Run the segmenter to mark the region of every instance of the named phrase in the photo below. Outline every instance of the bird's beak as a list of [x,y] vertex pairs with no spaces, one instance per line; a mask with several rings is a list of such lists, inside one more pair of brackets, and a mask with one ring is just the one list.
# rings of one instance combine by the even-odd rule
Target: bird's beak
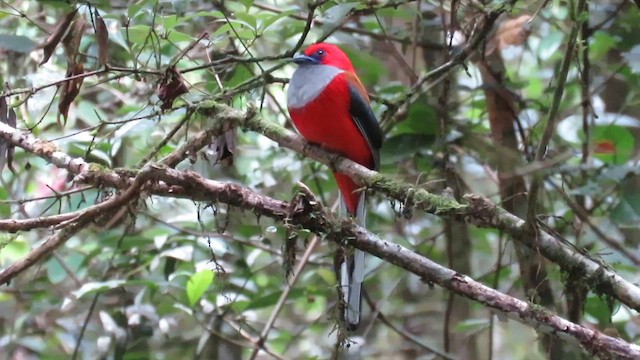
[[293,61],[295,63],[299,65],[306,64],[315,64],[319,63],[318,60],[312,57],[302,54],[294,56]]

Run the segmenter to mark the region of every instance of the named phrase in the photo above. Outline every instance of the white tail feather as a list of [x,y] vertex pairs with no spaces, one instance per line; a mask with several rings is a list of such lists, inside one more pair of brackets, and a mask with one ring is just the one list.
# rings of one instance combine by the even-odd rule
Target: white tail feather
[[343,261],[340,265],[340,284],[343,296],[343,300],[345,304],[348,302],[349,298],[349,289],[350,291],[349,276],[348,263],[347,261]]
[[[361,320],[362,294],[362,284],[364,280],[365,270],[365,254],[362,250],[355,249],[352,255],[344,258],[340,264],[340,285],[342,289],[344,305],[345,305],[344,316],[344,320],[346,325],[349,330],[354,330],[358,328]],[[365,194],[363,191],[360,196],[356,213],[356,219],[359,224],[364,225],[366,215],[365,198]],[[340,209],[342,213],[346,207],[342,199]]]

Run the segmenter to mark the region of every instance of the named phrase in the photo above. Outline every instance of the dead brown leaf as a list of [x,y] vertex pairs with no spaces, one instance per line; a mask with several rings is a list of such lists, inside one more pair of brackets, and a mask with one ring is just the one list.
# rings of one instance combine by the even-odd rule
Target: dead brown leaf
[[95,10],[95,29],[98,46],[98,61],[101,66],[107,65],[108,57],[108,31],[105,23],[103,19],[99,14],[97,10]]
[[174,66],[167,69],[163,78],[159,85],[158,96],[162,103],[161,108],[163,111],[171,108],[174,101],[177,97],[183,94],[188,93],[188,89],[185,84],[181,75]]
[[86,17],[84,15],[73,21],[73,24],[67,34],[62,41],[68,60],[68,64],[76,64],[76,57],[79,52],[80,43],[87,23]]
[[[2,171],[6,163],[8,167],[14,174],[15,172],[12,163],[15,147],[4,140],[0,138],[0,171]],[[0,121],[12,127],[16,128],[16,115],[15,111],[11,108],[9,108],[5,97],[1,97],[0,100]]]
[[[61,127],[65,126],[67,122],[68,112],[71,104],[75,99],[79,93],[84,77],[81,77],[66,81],[60,86],[60,92],[61,90],[59,105],[58,123]],[[83,65],[81,62],[71,66],[68,69],[65,77],[67,78],[84,73]],[[60,120],[61,115],[64,120],[63,124]]]
[[529,21],[533,18],[529,15],[520,15],[519,17],[507,20],[501,23],[497,31],[495,36],[498,41],[498,49],[503,49],[509,46],[517,46],[523,44],[531,33],[531,27]]
[[77,13],[78,9],[77,8],[72,11],[66,14],[64,18],[60,21],[53,32],[46,41],[43,46],[44,52],[44,57],[39,65],[43,65],[48,61],[58,45],[66,33],[72,21]]
[[497,30],[489,37],[484,50],[484,56],[491,56],[497,51],[501,50],[509,46],[516,46],[524,44],[531,33],[531,26],[530,21],[533,17],[530,15],[521,15],[516,18],[503,20],[498,26]]
[[229,166],[233,165],[234,161],[234,154],[236,150],[237,146],[237,130],[238,129],[234,128],[227,131],[220,136],[216,137],[215,141],[210,146],[213,150],[215,157],[214,162],[219,163],[224,166]]

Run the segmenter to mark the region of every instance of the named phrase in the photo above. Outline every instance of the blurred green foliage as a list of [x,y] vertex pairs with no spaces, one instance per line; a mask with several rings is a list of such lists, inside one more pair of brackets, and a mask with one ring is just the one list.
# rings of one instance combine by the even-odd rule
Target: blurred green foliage
[[[223,204],[154,197],[139,205],[135,215],[112,224],[105,218],[71,239],[52,256],[0,290],[0,358],[70,358],[77,348],[79,358],[209,358],[232,359],[247,358],[288,282],[282,265],[286,225]],[[294,70],[277,57],[294,48],[304,28],[308,7],[301,1],[143,1],[17,1],[0,3],[0,70],[9,90],[38,88],[63,78],[69,64],[63,46],[58,46],[50,61],[38,67],[43,52],[35,46],[44,43],[65,13],[75,6],[88,21],[76,57],[87,71],[100,70],[93,22],[95,9],[103,16],[109,33],[108,51],[110,72],[85,78],[64,128],[58,126],[59,87],[49,86],[8,97],[18,114],[18,127],[54,142],[69,154],[111,167],[136,167],[185,116],[180,105],[212,98],[243,109],[248,102],[259,104],[263,118],[290,127],[283,82]],[[584,62],[576,60],[569,77],[549,156],[569,148],[571,155],[567,162],[545,169],[549,174],[540,206],[541,218],[566,240],[615,267],[627,280],[639,281],[634,262],[616,252],[575,215],[558,191],[580,200],[594,224],[631,252],[637,253],[640,210],[638,167],[640,39],[636,34],[640,16],[631,3],[621,7],[605,0],[591,2],[590,25],[599,27],[589,38],[591,97],[586,130],[583,124],[580,70]],[[438,192],[443,189],[442,152],[446,149],[452,169],[460,175],[464,191],[480,193],[500,203],[495,172],[486,162],[496,150],[473,146],[471,136],[491,145],[487,108],[478,69],[470,62],[454,71],[446,109],[439,108],[432,92],[421,95],[389,131],[382,153],[382,173]],[[377,115],[413,91],[405,71],[426,74],[424,58],[433,53],[441,54],[444,38],[439,14],[435,32],[418,35],[434,24],[432,14],[442,11],[437,2],[352,2],[334,1],[320,6],[305,44],[323,39],[343,45],[367,88],[380,99],[372,104]],[[368,258],[366,291],[375,309],[365,306],[365,332],[360,340],[363,358],[395,359],[430,358],[427,346],[442,350],[447,293],[379,259]],[[332,246],[321,240],[285,302],[264,347],[288,359],[328,358],[335,343],[336,280],[333,271]],[[238,182],[266,195],[287,201],[296,193],[296,183],[302,181],[330,207],[337,204],[337,189],[328,169],[281,147],[258,134],[239,131],[239,145],[232,168],[213,164],[204,157],[178,165],[217,180]],[[544,130],[537,124],[549,108],[553,82],[571,24],[565,2],[552,1],[532,21],[532,32],[524,45],[503,49],[510,89],[520,98],[521,145],[535,145]],[[73,211],[96,203],[113,191],[107,188],[73,192],[66,173],[18,149],[14,161],[17,172],[1,171],[0,217],[25,218]],[[417,212],[405,219],[400,205],[374,194],[369,203],[368,229],[384,238],[410,248],[442,264],[450,263],[441,218]],[[493,230],[470,228],[472,278],[525,300],[511,247],[504,235]],[[512,322],[496,324],[478,304],[469,304],[474,316],[450,326],[452,332],[477,337],[482,360],[487,357],[489,337],[493,337],[493,357],[504,359],[544,358],[530,345],[537,340],[533,330]],[[625,340],[638,342],[637,313],[610,303],[600,294],[588,293],[582,323],[602,330],[614,326]],[[40,229],[16,234],[0,234],[0,269],[17,261],[53,233]],[[173,111],[161,112],[157,88],[166,69],[173,64],[181,72],[189,92],[175,100]],[[206,125],[206,119],[191,119],[153,158],[161,159]],[[556,266],[549,268],[561,315],[565,304],[563,282]],[[308,233],[299,233],[298,260],[308,241]],[[538,6],[519,4],[514,13],[533,13]],[[232,58],[268,58],[260,62],[219,61]],[[463,26],[469,19],[462,10],[456,15]],[[378,311],[394,328],[373,317]],[[448,115],[444,134],[441,129],[442,113]],[[582,160],[584,143],[591,155]],[[408,341],[396,328],[418,340]]]

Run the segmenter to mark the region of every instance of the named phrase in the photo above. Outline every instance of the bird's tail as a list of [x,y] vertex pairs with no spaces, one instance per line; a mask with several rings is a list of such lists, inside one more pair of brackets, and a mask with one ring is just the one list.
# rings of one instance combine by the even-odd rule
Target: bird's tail
[[[343,318],[345,324],[348,330],[352,331],[358,328],[361,320],[362,294],[362,286],[364,278],[365,253],[357,248],[352,251],[340,251],[337,260],[337,268],[339,272],[341,291],[343,298],[342,303],[344,307]],[[361,225],[365,225],[366,210],[365,201],[365,191],[360,194],[355,216],[357,221]],[[345,209],[344,201],[341,201],[341,209]]]

